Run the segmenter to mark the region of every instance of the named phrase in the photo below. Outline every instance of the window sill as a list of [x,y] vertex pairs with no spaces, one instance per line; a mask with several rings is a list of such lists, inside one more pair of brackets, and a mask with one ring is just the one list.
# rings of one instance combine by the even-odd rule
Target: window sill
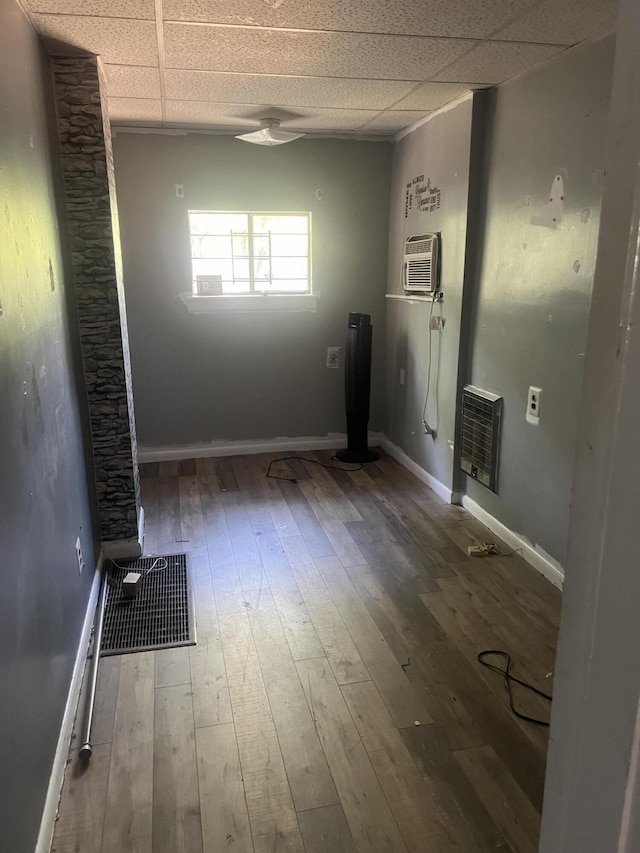
[[188,293],[179,293],[179,297],[189,312],[193,314],[263,312],[316,312],[318,294],[263,294],[208,296],[199,296]]

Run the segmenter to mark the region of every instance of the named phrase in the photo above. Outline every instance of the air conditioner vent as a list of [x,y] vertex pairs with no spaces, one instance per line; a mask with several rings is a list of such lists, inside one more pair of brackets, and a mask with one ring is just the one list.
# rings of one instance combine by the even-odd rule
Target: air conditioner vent
[[422,287],[428,287],[431,280],[432,264],[430,258],[410,263],[407,270],[407,285],[409,289],[419,286]]
[[464,472],[484,485],[492,491],[497,492],[499,442],[502,404],[502,397],[496,395],[471,385],[466,385],[463,390],[461,436],[461,467]]
[[423,239],[419,238],[407,241],[405,248],[405,254],[408,255],[413,254],[428,253],[432,252],[433,244],[433,239],[431,238]]
[[405,242],[404,255],[403,289],[408,292],[434,293],[438,288],[438,271],[439,265],[438,261],[439,235],[434,233],[411,237]]

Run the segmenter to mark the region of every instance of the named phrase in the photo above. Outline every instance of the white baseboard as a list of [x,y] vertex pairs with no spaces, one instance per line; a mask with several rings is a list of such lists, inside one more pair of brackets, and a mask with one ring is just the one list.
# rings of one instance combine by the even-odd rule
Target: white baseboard
[[438,480],[407,455],[404,451],[382,434],[379,438],[379,446],[428,486],[440,497],[448,503],[460,504],[460,492],[454,492]]
[[138,515],[138,531],[137,538],[126,539],[107,541],[102,541],[102,548],[101,552],[104,558],[115,560],[122,559],[135,559],[143,554],[144,538],[144,510],[141,505]]
[[93,626],[94,618],[100,587],[100,581],[104,556],[101,550],[93,580],[84,619],[66,703],[53,762],[37,841],[34,853],[49,853],[51,847],[64,775],[79,698],[86,659]]
[[[138,447],[138,458],[140,463],[198,458],[214,457],[275,452],[333,449],[339,449],[347,446],[347,436],[343,433],[330,433],[325,436],[291,437],[279,437],[272,439],[258,439],[243,441],[218,441],[205,444],[162,447]],[[375,446],[380,443],[381,433],[369,432],[369,443]]]
[[521,550],[522,557],[534,568],[555,586],[562,589],[564,578],[564,569],[557,561],[537,545],[533,545],[522,536],[508,528],[498,520],[483,509],[480,505],[465,495],[462,498],[462,506],[507,544],[511,548]]

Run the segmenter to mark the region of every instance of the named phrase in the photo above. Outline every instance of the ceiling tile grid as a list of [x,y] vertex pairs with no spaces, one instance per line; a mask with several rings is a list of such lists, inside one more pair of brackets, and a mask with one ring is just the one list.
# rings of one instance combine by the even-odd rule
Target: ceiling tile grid
[[157,67],[148,67],[105,64],[105,70],[109,97],[149,99],[161,99],[161,87],[159,71]]
[[155,20],[155,5],[154,0],[30,0],[29,6],[33,12],[54,15],[67,15],[91,17],[109,17],[127,19],[144,19]]
[[[241,130],[258,125],[262,107],[258,104],[223,104],[187,101],[168,101],[166,103],[166,113],[167,121],[183,124],[207,126],[221,125]],[[319,109],[317,110],[301,110],[295,115],[286,119],[286,129],[294,131],[354,131],[376,117],[377,112],[373,110],[341,110]]]
[[460,59],[454,62],[442,71],[432,77],[433,81],[453,81],[463,83],[481,82],[487,84],[499,84],[527,70],[540,64],[562,50],[562,46],[525,43],[486,41],[480,43]]
[[425,80],[474,47],[474,42],[467,40],[353,33],[270,30],[169,23],[164,26],[165,67],[201,70],[287,75],[326,76],[373,79]]
[[481,39],[512,19],[517,13],[534,5],[539,0],[439,0],[433,3],[422,0],[353,0],[342,0],[283,0],[239,0],[232,2],[225,0],[163,0],[163,17],[165,21],[185,21],[284,29],[324,30],[355,33],[377,33]]
[[162,117],[162,107],[160,99],[135,98],[119,97],[110,97],[108,100],[108,109],[110,120],[115,121],[144,122],[160,122]]
[[470,89],[494,86],[536,67],[573,44],[608,33],[615,24],[616,0],[367,0],[189,0],[21,0],[28,3],[33,22],[47,40],[53,52],[64,52],[65,45],[101,55],[106,65],[110,114],[113,122],[170,126],[174,124],[225,131],[257,126],[261,117],[281,117],[284,129],[389,136],[459,97]]
[[395,133],[413,124],[429,115],[429,111],[420,110],[416,111],[404,110],[388,110],[379,114],[360,128],[361,131],[367,133],[375,131],[380,132],[390,132]]
[[573,45],[600,33],[606,33],[614,28],[617,9],[617,0],[544,0],[502,28],[493,37],[499,39]]
[[287,77],[266,75],[188,71],[169,69],[165,73],[165,89],[167,99],[177,99],[233,103],[254,103],[278,105],[285,107],[314,107],[368,109],[383,110],[408,95],[417,85],[413,81],[365,80],[325,77]]
[[158,67],[159,59],[155,21],[100,17],[45,15],[37,14],[34,21],[43,35],[60,42],[100,55],[106,63]]
[[[393,105],[394,110],[414,111],[419,109],[424,112],[436,110],[459,97],[469,90],[468,85],[460,83],[439,83],[427,82],[416,87],[403,98]],[[482,84],[477,84],[480,89]]]

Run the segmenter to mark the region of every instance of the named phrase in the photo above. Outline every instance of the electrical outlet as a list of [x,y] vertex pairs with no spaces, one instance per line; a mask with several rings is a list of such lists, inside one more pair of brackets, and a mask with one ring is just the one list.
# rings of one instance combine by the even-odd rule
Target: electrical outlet
[[84,561],[81,544],[80,537],[77,537],[75,544],[75,548],[78,568],[79,573],[81,574],[83,570],[84,566]]
[[405,370],[404,368],[400,368],[399,375],[399,384],[402,386],[406,385],[405,384]]
[[340,364],[340,353],[341,347],[328,347],[327,350],[326,363],[326,367],[335,369],[339,368]]
[[528,393],[526,415],[527,422],[535,425],[539,425],[542,388],[535,386],[529,386]]

